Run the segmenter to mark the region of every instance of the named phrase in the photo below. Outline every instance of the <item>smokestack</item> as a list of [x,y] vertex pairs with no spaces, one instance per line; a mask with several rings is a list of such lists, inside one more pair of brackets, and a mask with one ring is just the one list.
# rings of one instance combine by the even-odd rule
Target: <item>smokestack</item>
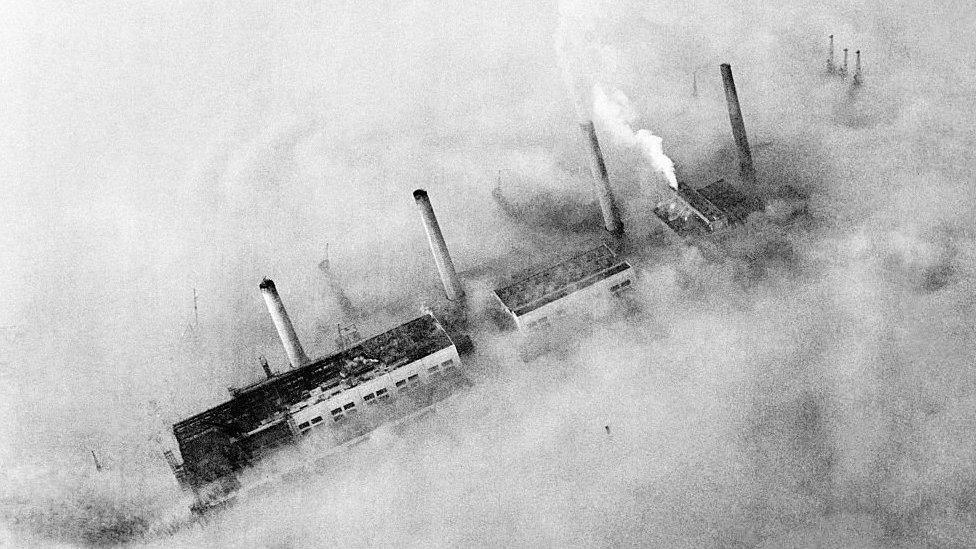
[[590,155],[590,166],[603,216],[606,230],[616,236],[622,235],[624,231],[619,210],[616,205],[610,184],[608,174],[593,122],[587,121],[579,123]]
[[729,64],[722,64],[721,69],[732,130],[736,144],[740,167],[740,177],[748,184],[755,185],[755,173],[749,145],[731,68]]
[[274,375],[271,369],[267,360],[264,356],[260,356],[260,362],[262,367],[265,373],[267,378],[269,379],[273,378]]
[[855,70],[853,78],[853,84],[858,87],[861,83],[861,61],[860,50],[855,51]]
[[270,314],[289,361],[294,369],[303,366],[310,362],[301,345],[285,308],[277,291],[274,282],[266,277],[259,285]]
[[848,48],[844,48],[843,51],[843,63],[842,68],[840,72],[841,74],[846,76],[848,69]]
[[454,266],[441,230],[437,221],[427,192],[422,189],[417,189],[412,193],[420,211],[429,243],[447,298],[452,301],[457,301],[464,297],[464,291]]
[[163,454],[168,464],[173,472],[175,473],[180,470],[181,466],[177,460],[172,450],[164,450]]
[[829,35],[829,50],[826,69],[828,74],[835,74],[834,58],[833,60],[834,52],[834,35]]

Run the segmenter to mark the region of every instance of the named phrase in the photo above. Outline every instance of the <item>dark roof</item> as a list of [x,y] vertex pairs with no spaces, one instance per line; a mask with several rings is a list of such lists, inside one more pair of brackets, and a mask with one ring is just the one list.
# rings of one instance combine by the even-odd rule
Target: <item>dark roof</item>
[[448,335],[432,315],[426,314],[339,352],[319,359],[306,366],[281,373],[265,381],[243,389],[231,400],[174,424],[173,429],[182,453],[187,442],[200,435],[216,430],[232,436],[240,436],[255,429],[293,405],[308,399],[312,390],[321,386],[325,391],[346,381],[352,384],[381,375],[453,345]]
[[618,260],[610,249],[605,244],[576,255],[559,263],[538,271],[508,286],[495,290],[496,294],[505,306],[517,316],[520,316],[629,268],[630,264]]
[[730,184],[723,180],[719,180],[698,190],[698,193],[725,213],[732,222],[745,222],[749,215],[754,212],[762,209],[761,203],[754,198],[747,196]]
[[696,190],[679,181],[677,192],[696,212],[700,216],[708,223],[715,223],[726,219],[727,217],[724,212]]
[[685,237],[704,236],[709,233],[709,227],[696,215],[686,209],[672,208],[673,203],[664,203],[656,206],[653,211],[656,216],[671,229],[680,236]]
[[683,237],[702,236],[731,224],[744,222],[750,213],[762,209],[759,201],[744,194],[723,180],[718,181],[696,190],[679,181],[678,189],[674,190],[670,200],[658,204],[654,209],[655,215],[674,231]]

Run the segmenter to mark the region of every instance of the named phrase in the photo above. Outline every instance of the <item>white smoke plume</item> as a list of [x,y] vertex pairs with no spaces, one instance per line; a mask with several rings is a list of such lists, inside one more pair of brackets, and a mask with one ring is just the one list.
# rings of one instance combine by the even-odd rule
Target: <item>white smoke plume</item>
[[624,93],[618,90],[613,90],[610,94],[606,93],[600,85],[595,85],[593,91],[593,109],[595,116],[609,132],[617,144],[625,147],[637,149],[649,166],[663,177],[671,187],[677,189],[678,184],[673,161],[663,152],[663,139],[647,129],[634,130],[631,125],[635,116],[628,99]]

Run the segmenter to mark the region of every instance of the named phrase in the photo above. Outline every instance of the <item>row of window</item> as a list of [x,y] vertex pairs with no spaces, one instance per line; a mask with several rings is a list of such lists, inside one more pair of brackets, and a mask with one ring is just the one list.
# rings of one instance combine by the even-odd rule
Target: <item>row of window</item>
[[[457,372],[453,358],[439,364],[428,368],[428,376],[432,379],[436,379],[453,372]],[[334,423],[338,423],[347,417],[356,414],[358,410],[355,402],[349,402],[340,407],[332,409],[331,414]],[[391,396],[387,388],[380,388],[374,392],[363,396],[363,401],[368,405],[372,405],[389,400]],[[419,374],[413,374],[395,383],[396,388],[404,391],[414,388],[420,384]],[[309,431],[311,427],[324,421],[320,415],[306,422],[301,423],[297,426],[302,434]]]
[[615,295],[619,295],[631,286],[632,280],[628,279],[610,287],[610,291]]
[[541,328],[548,327],[550,324],[548,317],[542,317],[538,319],[527,324],[527,328],[537,328],[535,327]]
[[[610,291],[616,296],[619,296],[631,286],[632,282],[629,278],[619,283],[610,287]],[[549,326],[550,322],[548,317],[542,317],[526,324],[526,328],[545,328]],[[557,311],[555,316],[565,316],[565,311],[561,310]]]

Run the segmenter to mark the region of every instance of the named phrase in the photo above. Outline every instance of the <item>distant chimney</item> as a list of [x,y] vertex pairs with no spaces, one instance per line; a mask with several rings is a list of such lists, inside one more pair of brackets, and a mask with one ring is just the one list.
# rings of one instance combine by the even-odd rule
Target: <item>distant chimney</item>
[[843,48],[843,64],[841,69],[840,74],[846,76],[848,69],[848,48]]
[[853,78],[853,85],[857,86],[861,85],[862,81],[861,68],[861,61],[860,50],[855,51],[855,70]]
[[622,235],[624,231],[619,210],[616,205],[610,184],[608,174],[593,122],[587,121],[579,123],[585,140],[590,159],[590,167],[602,212],[606,230],[616,236]]
[[177,460],[172,450],[164,450],[163,454],[167,462],[171,469],[174,473],[178,472],[181,468],[181,464]]
[[296,333],[285,308],[277,291],[274,282],[266,277],[259,285],[268,309],[280,338],[289,361],[294,369],[309,364],[309,359],[305,353],[299,341]]
[[756,182],[754,168],[743,119],[730,64],[722,64],[721,69],[733,135],[736,143],[740,169],[740,175],[743,181],[754,186]]
[[442,233],[436,218],[427,192],[422,189],[417,189],[412,193],[420,211],[429,243],[447,298],[453,302],[464,298],[464,291],[454,266]]
[[264,356],[260,356],[260,362],[262,367],[265,373],[267,378],[269,379],[273,378],[274,375],[267,360]]
[[827,62],[826,69],[828,74],[834,74],[836,70],[834,64],[834,35],[829,35],[829,49]]

